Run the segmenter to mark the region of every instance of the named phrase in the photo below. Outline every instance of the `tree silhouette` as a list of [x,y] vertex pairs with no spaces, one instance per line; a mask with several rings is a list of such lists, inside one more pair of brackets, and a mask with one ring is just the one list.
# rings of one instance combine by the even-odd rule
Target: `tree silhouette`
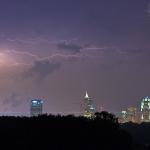
[[37,117],[30,117],[32,118],[24,117],[0,117],[0,141],[1,147],[5,147],[5,150],[9,149],[22,150],[44,149],[45,150],[51,149],[56,150],[84,150],[82,149],[91,150],[109,150],[113,149],[118,150],[122,149],[123,150],[128,149],[128,150],[132,149],[132,140],[129,134],[121,129],[118,124],[114,115],[106,112],[99,113],[95,113],[95,118],[91,119],[86,118],[81,116],[77,117],[71,115],[65,116],[57,115],[57,116],[45,114]]

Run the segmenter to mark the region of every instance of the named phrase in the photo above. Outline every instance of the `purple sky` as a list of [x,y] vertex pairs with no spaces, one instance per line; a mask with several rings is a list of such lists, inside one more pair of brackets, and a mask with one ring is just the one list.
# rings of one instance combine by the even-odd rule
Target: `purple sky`
[[84,100],[85,91],[87,90],[89,94],[92,98],[97,109],[103,106],[104,109],[110,111],[119,111],[127,107],[132,106],[139,107],[141,98],[145,96],[150,96],[150,0],[0,0],[0,112],[3,113],[19,112],[21,114],[25,114],[29,113],[29,103],[32,98],[40,98],[45,99],[44,104],[44,112],[50,112],[54,113],[61,112],[65,113],[72,112],[81,112]]

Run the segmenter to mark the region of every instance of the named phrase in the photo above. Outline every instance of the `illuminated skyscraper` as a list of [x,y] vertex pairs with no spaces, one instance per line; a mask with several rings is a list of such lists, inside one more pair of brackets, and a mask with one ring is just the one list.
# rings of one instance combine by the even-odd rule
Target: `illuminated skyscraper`
[[136,108],[132,107],[129,107],[129,109],[128,107],[126,111],[127,115],[127,121],[130,122],[136,123],[137,121],[137,112]]
[[150,120],[150,99],[147,95],[147,97],[143,98],[141,104],[141,122],[149,122]]
[[38,99],[33,99],[35,100],[31,100],[30,109],[30,116],[37,116],[42,114],[42,111],[43,101]]
[[95,109],[93,105],[93,103],[90,97],[89,98],[87,91],[86,94],[84,98],[84,105],[85,103],[84,108],[84,116],[88,118],[90,118],[94,117]]

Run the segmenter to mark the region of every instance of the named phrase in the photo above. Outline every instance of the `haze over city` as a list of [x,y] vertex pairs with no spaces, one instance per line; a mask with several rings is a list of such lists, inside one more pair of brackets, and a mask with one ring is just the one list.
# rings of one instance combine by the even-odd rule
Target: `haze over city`
[[140,108],[141,99],[146,96],[150,96],[150,58],[150,45],[149,41],[150,37],[150,1],[148,0],[67,0],[0,0],[0,114],[13,113],[28,114],[29,110],[30,99],[39,98],[44,100],[43,108],[44,112],[57,113],[69,113],[82,112],[82,106],[86,90],[92,98],[95,107],[98,111],[102,107],[106,110],[112,112],[119,111],[130,106]]

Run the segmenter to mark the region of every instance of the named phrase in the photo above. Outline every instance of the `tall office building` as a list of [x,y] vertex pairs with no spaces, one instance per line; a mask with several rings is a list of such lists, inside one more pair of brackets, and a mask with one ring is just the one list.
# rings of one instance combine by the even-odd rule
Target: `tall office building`
[[150,120],[150,99],[147,95],[147,97],[145,97],[142,99],[141,106],[141,122],[149,122]]
[[42,114],[42,111],[43,101],[38,99],[33,99],[35,100],[31,100],[30,109],[30,116],[37,116]]
[[84,98],[84,117],[90,118],[94,117],[95,111],[95,109],[93,105],[92,99],[89,97],[87,91],[86,94]]
[[130,122],[136,123],[137,121],[137,111],[135,107],[129,107],[129,109],[128,107],[126,111],[127,117],[127,121]]

